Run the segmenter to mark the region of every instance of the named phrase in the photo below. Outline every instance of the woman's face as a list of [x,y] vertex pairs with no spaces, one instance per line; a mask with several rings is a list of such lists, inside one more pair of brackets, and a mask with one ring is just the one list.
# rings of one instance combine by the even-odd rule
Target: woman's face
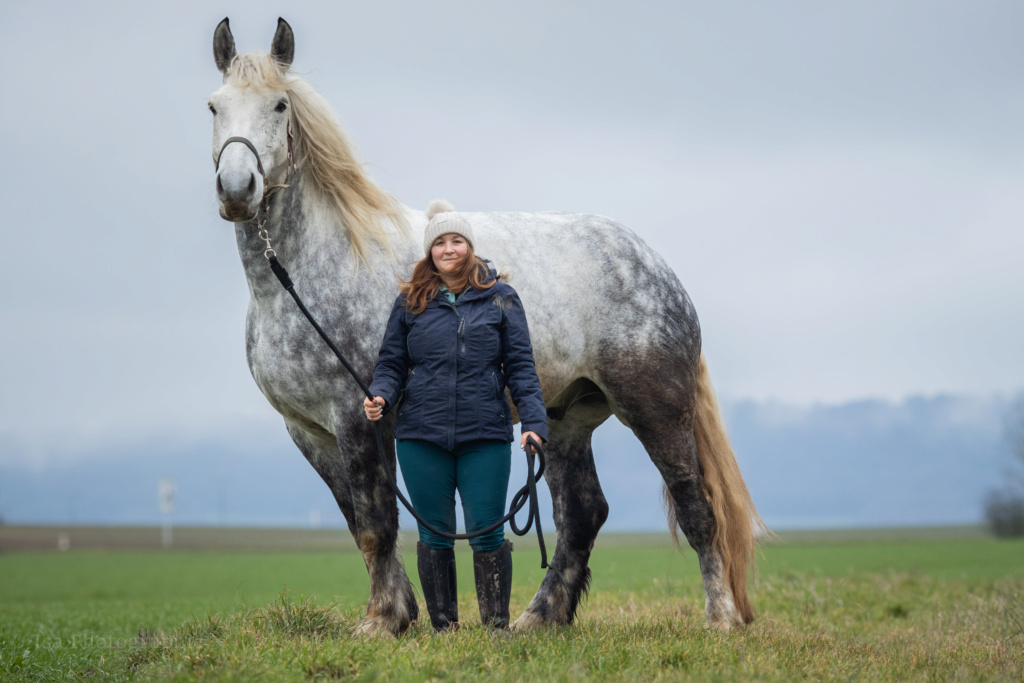
[[431,256],[435,266],[442,276],[450,274],[458,267],[467,256],[469,247],[467,241],[462,235],[455,233],[447,233],[438,237],[434,242],[431,248]]

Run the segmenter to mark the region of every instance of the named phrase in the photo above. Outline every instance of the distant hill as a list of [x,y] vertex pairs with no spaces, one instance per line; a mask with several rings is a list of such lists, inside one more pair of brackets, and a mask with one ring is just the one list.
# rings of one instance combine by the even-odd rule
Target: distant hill
[[[979,522],[983,493],[998,485],[1006,456],[1001,425],[1009,400],[963,396],[941,396],[932,398],[911,398],[902,402],[866,401],[808,407],[749,401],[725,404],[725,417],[744,475],[758,508],[770,526],[783,529],[841,527],[962,524]],[[157,481],[162,477],[174,478],[177,485],[176,524],[302,526],[344,526],[343,519],[327,489],[288,438],[282,425],[246,424],[226,428],[220,437],[185,441],[163,436],[112,449],[31,458],[5,444],[0,462],[0,515],[11,524],[155,524],[162,519],[157,504]],[[660,530],[665,528],[658,473],[632,434],[614,419],[597,431],[593,447],[602,485],[611,507],[607,530]],[[523,485],[526,470],[518,451],[514,451],[511,491]],[[547,488],[542,489],[542,509],[550,511]],[[413,528],[411,518],[403,512],[403,528]],[[549,517],[545,528],[554,530]]]
[[899,404],[868,401],[800,409],[746,402],[732,406],[728,413],[732,435],[748,485],[764,517],[780,528],[958,524],[982,520],[981,500],[987,490],[998,485],[1006,456],[1002,424],[1008,401],[942,395],[934,398],[911,398]]

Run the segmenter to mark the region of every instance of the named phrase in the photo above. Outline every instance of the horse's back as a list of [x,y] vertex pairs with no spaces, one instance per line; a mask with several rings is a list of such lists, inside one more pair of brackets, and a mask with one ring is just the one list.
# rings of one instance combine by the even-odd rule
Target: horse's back
[[700,351],[700,330],[696,312],[682,284],[663,258],[630,229],[604,216],[558,212],[535,213],[464,213],[473,227],[476,253],[491,260],[497,269],[509,271],[509,281],[522,298],[528,316],[538,369],[547,386],[557,386],[581,376],[595,377],[611,358],[623,359],[617,362],[637,362],[651,352],[674,363],[696,364]]
[[490,213],[466,214],[474,228],[477,253],[492,260],[497,270],[507,269],[511,274],[509,280],[523,298],[531,322],[536,319],[546,326],[556,319],[570,319],[579,331],[606,342],[625,336],[670,339],[700,334],[695,310],[680,280],[660,255],[631,230],[623,225],[603,216],[560,212],[537,213]]

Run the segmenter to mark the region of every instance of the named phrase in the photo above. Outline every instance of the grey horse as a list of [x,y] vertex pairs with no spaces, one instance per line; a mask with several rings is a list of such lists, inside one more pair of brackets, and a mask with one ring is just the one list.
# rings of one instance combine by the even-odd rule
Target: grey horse
[[[270,271],[265,254],[271,248],[292,276],[307,305],[368,383],[400,275],[420,256],[425,213],[405,208],[368,178],[327,103],[289,69],[294,55],[294,35],[285,20],[279,20],[269,54],[237,54],[227,18],[214,32],[214,56],[224,84],[211,95],[216,193],[221,217],[234,223],[238,248],[250,292],[246,329],[247,359],[254,381],[283,419],[296,445],[330,489],[365,560],[371,583],[368,610],[356,633],[400,634],[418,617],[418,607],[398,550],[398,507],[376,449],[372,426],[361,413],[361,392],[306,321]],[[572,622],[590,581],[589,556],[609,510],[595,470],[591,433],[612,414],[633,431],[662,475],[673,535],[679,527],[698,556],[704,586],[706,623],[719,629],[750,622],[755,617],[745,589],[761,524],[724,431],[702,353],[699,321],[686,291],[661,257],[628,229],[602,216],[561,213],[466,213],[476,235],[477,251],[509,275],[527,310],[538,371],[549,418],[547,477],[559,540],[550,567],[528,608],[513,624],[518,629]],[[388,437],[386,459],[394,472],[393,441]]]

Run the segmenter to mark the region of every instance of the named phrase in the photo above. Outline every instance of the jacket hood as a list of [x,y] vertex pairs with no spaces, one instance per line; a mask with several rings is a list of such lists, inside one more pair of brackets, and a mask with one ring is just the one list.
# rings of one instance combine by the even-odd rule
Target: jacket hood
[[498,280],[500,277],[491,260],[486,258],[481,258],[481,259],[487,267],[490,278],[487,282]]

